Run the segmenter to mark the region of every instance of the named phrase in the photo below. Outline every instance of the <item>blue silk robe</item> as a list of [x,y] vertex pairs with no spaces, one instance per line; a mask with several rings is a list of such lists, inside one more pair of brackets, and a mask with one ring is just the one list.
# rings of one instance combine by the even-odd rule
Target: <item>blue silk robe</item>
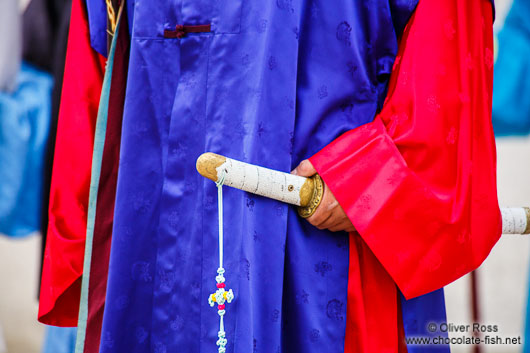
[[[418,2],[414,0],[327,1],[309,0],[242,1],[170,0],[160,2],[138,1],[128,4],[132,35],[110,267],[100,352],[215,352],[219,320],[216,309],[208,307],[207,296],[214,291],[217,265],[217,210],[215,185],[195,171],[196,158],[207,150],[278,170],[289,171],[303,159],[313,155],[339,135],[372,120],[385,99],[387,81],[392,68],[399,36]],[[237,299],[227,306],[225,321],[229,352],[344,352],[348,271],[348,234],[319,231],[297,215],[294,207],[225,187],[225,261],[227,288],[232,288]],[[426,335],[427,322],[446,320],[442,290],[402,303],[405,332],[409,335]],[[164,30],[180,25],[211,24],[211,33],[188,34],[184,39],[163,38]],[[88,0],[89,15],[96,31],[103,23]],[[94,47],[104,51],[104,27],[92,38]],[[436,349],[447,352],[447,346],[409,348],[409,352]]]

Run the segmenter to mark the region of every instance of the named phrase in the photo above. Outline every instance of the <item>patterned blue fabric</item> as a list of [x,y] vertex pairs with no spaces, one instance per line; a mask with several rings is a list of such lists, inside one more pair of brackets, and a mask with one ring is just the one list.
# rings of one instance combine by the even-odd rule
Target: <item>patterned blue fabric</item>
[[493,121],[494,131],[497,136],[526,135],[530,133],[530,24],[528,18],[530,14],[530,0],[515,0],[507,17],[503,28],[498,36],[498,57],[495,64],[494,77],[493,108]]
[[[326,1],[318,0],[232,1],[225,3],[202,0],[168,0],[160,2],[139,1],[135,4],[113,236],[106,303],[100,352],[215,352],[219,317],[206,300],[215,287],[217,252],[216,189],[214,183],[201,177],[194,168],[199,154],[209,151],[287,172],[342,133],[371,121],[385,98],[387,82],[397,49],[397,37],[417,4],[415,0]],[[225,261],[227,288],[233,288],[236,298],[226,309],[227,352],[344,352],[349,250],[347,234],[319,231],[297,216],[295,209],[282,203],[225,188]],[[420,313],[434,321],[445,320],[442,291],[433,296],[404,305],[406,321]],[[164,29],[174,29],[177,24],[195,25],[212,24],[212,33],[191,34],[182,39],[163,39]]]
[[52,79],[50,75],[34,68],[24,63],[17,78],[17,89],[12,93],[0,93],[0,233],[16,237],[23,236],[40,229],[41,206],[44,153],[50,124]]
[[[406,338],[419,337],[428,337],[432,339],[448,338],[448,333],[444,332],[439,329],[441,323],[446,323],[445,301],[443,288],[423,296],[408,300],[401,296],[403,322]],[[422,345],[408,345],[408,353],[415,353],[434,352],[438,353],[445,352],[450,353],[449,345],[432,345],[428,346]],[[429,330],[429,325],[435,324],[434,329]]]
[[73,327],[65,327],[47,326],[42,349],[41,353],[74,353],[75,348],[75,344],[76,334],[77,328]]

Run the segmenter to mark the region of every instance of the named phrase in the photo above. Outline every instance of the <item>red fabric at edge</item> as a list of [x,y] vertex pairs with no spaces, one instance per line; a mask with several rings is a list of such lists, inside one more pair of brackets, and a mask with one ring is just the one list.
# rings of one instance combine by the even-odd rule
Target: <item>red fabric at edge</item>
[[72,4],[71,22],[70,27],[59,118],[50,197],[48,233],[43,266],[38,319],[43,323],[58,326],[77,326],[84,252],[93,143],[95,126],[105,64],[105,59],[94,51],[90,45],[87,15],[82,0],[74,0]]

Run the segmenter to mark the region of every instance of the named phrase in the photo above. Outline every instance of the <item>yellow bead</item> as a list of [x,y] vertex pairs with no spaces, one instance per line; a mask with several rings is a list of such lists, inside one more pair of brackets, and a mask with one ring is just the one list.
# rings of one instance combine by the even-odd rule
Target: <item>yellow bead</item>
[[226,301],[227,297],[227,292],[224,292],[223,295],[223,296]]
[[211,294],[211,298],[213,302],[216,302],[216,299],[215,294]]

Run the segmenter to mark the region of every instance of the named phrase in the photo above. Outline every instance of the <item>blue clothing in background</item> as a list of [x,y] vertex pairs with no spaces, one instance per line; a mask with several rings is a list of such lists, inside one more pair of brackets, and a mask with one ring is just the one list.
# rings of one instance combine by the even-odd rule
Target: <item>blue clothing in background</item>
[[523,135],[530,133],[530,16],[530,0],[514,0],[512,7],[498,36],[498,57],[495,64],[494,75],[493,108],[493,125],[496,136]]
[[17,78],[17,89],[12,93],[0,93],[0,233],[15,237],[26,235],[40,229],[41,207],[43,175],[43,161],[50,121],[52,79],[50,75],[34,68],[24,63]]
[[65,327],[47,326],[42,349],[41,353],[72,353],[75,351],[76,327]]

